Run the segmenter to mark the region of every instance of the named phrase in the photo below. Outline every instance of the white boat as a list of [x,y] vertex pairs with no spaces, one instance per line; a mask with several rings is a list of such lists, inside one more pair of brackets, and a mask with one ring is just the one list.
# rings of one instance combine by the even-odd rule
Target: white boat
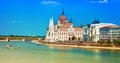
[[11,49],[12,49],[12,46],[10,45],[6,45],[6,48]]

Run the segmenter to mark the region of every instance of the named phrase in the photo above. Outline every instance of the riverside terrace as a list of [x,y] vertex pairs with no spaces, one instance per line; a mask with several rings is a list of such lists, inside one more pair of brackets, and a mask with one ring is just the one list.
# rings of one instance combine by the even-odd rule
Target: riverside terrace
[[41,44],[48,44],[53,45],[51,44],[58,45],[68,45],[75,46],[73,45],[78,46],[92,46],[105,47],[116,47],[120,48],[120,40],[116,41],[118,40],[112,42],[108,40],[109,41],[101,41],[103,40],[96,42],[90,42],[76,41],[67,41],[61,42],[63,41],[55,42],[49,42],[41,40],[37,40],[39,41],[36,41],[36,43]]
[[9,36],[0,36],[0,41],[29,41],[42,39],[40,37],[36,37],[26,36],[21,36],[23,37],[19,36],[15,36],[17,37],[13,36],[14,37]]

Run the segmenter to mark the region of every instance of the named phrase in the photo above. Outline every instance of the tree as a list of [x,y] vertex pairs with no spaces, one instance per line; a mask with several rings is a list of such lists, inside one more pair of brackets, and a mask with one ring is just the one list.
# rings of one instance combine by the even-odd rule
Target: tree
[[100,40],[98,42],[101,46],[104,42],[105,44],[105,40]]
[[9,34],[9,37],[13,37],[15,36],[11,34],[10,36]]
[[110,43],[111,45],[111,40],[109,38],[106,43],[109,45]]
[[120,46],[120,40],[114,40],[114,45],[116,46]]

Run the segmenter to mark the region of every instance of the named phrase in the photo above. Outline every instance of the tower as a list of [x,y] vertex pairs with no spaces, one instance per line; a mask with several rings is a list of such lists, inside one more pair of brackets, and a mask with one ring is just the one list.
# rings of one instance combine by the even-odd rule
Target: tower
[[54,28],[53,17],[51,19],[50,17],[49,28],[47,31],[47,35],[46,38],[47,41],[53,42],[55,37],[54,36]]
[[54,27],[53,18],[54,17],[50,18],[49,27],[49,31],[52,31],[50,32],[54,31]]
[[67,23],[67,19],[65,15],[64,14],[64,10],[62,10],[62,13],[59,19],[58,23],[61,25],[63,25],[66,21]]

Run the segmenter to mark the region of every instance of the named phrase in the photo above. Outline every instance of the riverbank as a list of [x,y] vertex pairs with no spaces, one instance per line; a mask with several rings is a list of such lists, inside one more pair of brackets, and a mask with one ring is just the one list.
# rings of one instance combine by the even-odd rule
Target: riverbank
[[67,47],[80,48],[85,48],[98,49],[109,49],[120,50],[120,47],[106,47],[94,46],[83,46],[71,45],[65,45],[53,44],[45,44],[43,45],[52,46],[63,47]]
[[[41,42],[37,40],[32,40],[33,43],[47,45],[45,46],[50,46],[61,47],[65,47],[76,48],[80,48],[93,49],[107,49],[116,50],[120,50],[120,47],[112,46],[97,46],[85,45],[73,45],[61,44],[54,44],[45,42]],[[5,42],[7,42],[6,40]]]
[[70,45],[58,44],[50,44],[46,43],[36,42],[38,44],[43,44],[47,46],[51,46],[60,47],[65,47],[78,48],[83,48],[96,49],[109,49],[113,50],[111,49],[116,50],[120,50],[120,47],[116,47],[114,46],[110,47],[100,46],[89,46],[77,45]]

